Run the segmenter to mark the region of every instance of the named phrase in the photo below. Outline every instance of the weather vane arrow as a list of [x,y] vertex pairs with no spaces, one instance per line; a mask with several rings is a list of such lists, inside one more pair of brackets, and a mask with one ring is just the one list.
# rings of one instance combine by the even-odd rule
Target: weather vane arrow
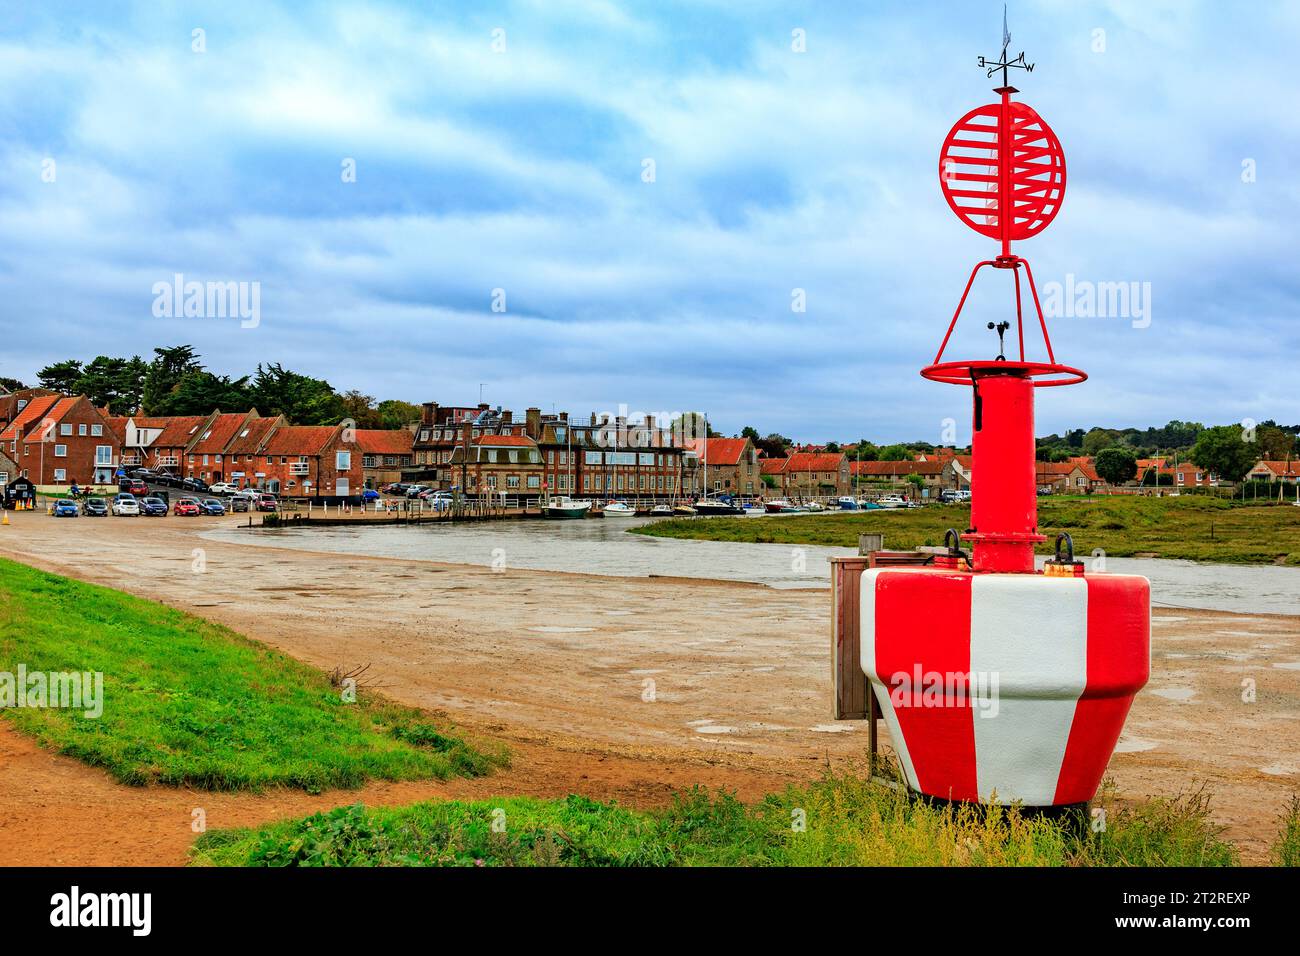
[[1000,59],[992,62],[983,56],[978,57],[978,66],[987,70],[986,74],[990,79],[998,70],[1002,70],[1002,82],[1003,88],[1009,86],[1008,75],[1008,68],[1015,68],[1024,69],[1027,73],[1033,71],[1034,64],[1026,62],[1023,50],[1014,60],[1008,60],[1008,49],[1011,38],[1007,24],[1007,11],[1004,3],[1004,14],[1002,38],[1002,50]]

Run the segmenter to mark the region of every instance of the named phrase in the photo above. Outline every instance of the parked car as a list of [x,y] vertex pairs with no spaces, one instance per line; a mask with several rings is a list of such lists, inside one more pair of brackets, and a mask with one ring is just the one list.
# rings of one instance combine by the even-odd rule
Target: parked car
[[150,495],[140,500],[139,505],[141,514],[145,516],[166,516],[169,512],[168,503],[159,497]]
[[422,485],[415,484],[407,486],[404,492],[405,497],[412,499],[417,498],[426,490],[431,490]]
[[195,477],[188,477],[182,480],[180,487],[185,490],[200,492],[205,492],[209,491],[209,487],[205,481]]
[[59,499],[54,504],[52,513],[54,517],[75,517],[79,516],[80,512],[76,503],[70,499]]
[[207,490],[210,494],[219,495],[232,495],[239,491],[239,487],[235,484],[224,482],[213,483]]
[[175,505],[173,510],[175,515],[182,516],[197,516],[202,513],[199,501],[191,497],[185,497],[178,500]]
[[137,499],[131,493],[119,493],[113,500],[111,511],[114,516],[139,516],[141,512]]
[[257,499],[256,508],[258,511],[269,512],[275,512],[278,508],[278,502],[274,495],[268,494],[261,494]]
[[148,488],[144,481],[137,478],[124,478],[119,483],[119,491],[133,496],[144,496],[148,494]]
[[245,495],[235,495],[230,498],[229,502],[229,506],[231,513],[238,512],[249,512],[253,499]]
[[103,497],[91,497],[86,500],[83,507],[83,513],[87,516],[107,516],[109,513],[108,503]]
[[169,487],[179,487],[180,481],[176,476],[166,472],[159,472],[155,474],[154,483],[163,485]]
[[405,494],[408,485],[404,483],[399,482],[388,484],[380,489],[381,493],[388,495],[400,496]]
[[222,516],[226,514],[226,509],[224,504],[216,498],[205,498],[199,503],[203,514],[207,515]]

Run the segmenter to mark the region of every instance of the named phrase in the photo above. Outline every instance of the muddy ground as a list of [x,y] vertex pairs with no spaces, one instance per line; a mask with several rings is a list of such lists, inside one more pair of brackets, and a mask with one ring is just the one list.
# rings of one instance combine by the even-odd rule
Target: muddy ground
[[[192,810],[203,808],[209,828],[245,825],[351,802],[398,803],[434,796],[555,795],[576,792],[638,806],[663,805],[675,790],[697,783],[736,790],[746,800],[835,768],[861,767],[866,747],[865,724],[831,720],[829,593],[701,581],[596,577],[246,547],[197,537],[222,519],[52,519],[41,513],[20,513],[0,530],[0,555],[160,601],[211,618],[322,669],[368,663],[383,692],[406,703],[444,712],[472,736],[504,742],[514,754],[513,767],[483,780],[388,784],[315,796],[287,791],[251,796],[121,786],[102,772],[41,750],[0,721],[0,864],[181,864],[192,838]],[[1212,795],[1215,816],[1248,862],[1264,862],[1284,804],[1300,787],[1300,618],[1181,610],[1155,611],[1152,679],[1135,704],[1109,772],[1123,797],[1170,795],[1203,785]],[[206,571],[194,571],[195,548],[202,548]]]

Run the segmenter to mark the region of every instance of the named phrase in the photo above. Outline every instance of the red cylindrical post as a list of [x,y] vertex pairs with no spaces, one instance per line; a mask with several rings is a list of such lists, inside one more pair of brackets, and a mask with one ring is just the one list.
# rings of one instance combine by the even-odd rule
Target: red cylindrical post
[[1035,386],[1023,369],[1010,364],[1006,368],[980,374],[975,379],[974,408],[971,529],[964,537],[975,543],[973,558],[976,570],[989,572],[1032,573],[1034,569],[1034,544],[1046,539],[1037,532],[1037,497],[1033,406]]

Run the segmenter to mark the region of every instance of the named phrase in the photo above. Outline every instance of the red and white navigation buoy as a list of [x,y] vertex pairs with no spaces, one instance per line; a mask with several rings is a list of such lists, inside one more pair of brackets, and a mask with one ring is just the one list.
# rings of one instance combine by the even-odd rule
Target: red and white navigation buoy
[[[915,791],[938,798],[1044,807],[1088,802],[1095,794],[1135,695],[1149,677],[1150,595],[1146,577],[1086,571],[1059,539],[1057,555],[1042,572],[1035,570],[1034,546],[1046,539],[1038,530],[1033,409],[1035,388],[1083,383],[1086,373],[1056,362],[1029,263],[1011,252],[1011,242],[1038,235],[1060,211],[1065,189],[1065,155],[1054,133],[1035,111],[1010,99],[1008,68],[1032,69],[1021,56],[1008,62],[1005,31],[1002,60],[981,65],[1002,73],[999,102],[973,109],[954,126],[940,150],[940,183],[949,205],[965,224],[1000,243],[1000,254],[975,266],[933,363],[920,373],[930,380],[973,388],[972,524],[959,538],[973,545],[968,556],[952,534],[948,554],[930,565],[872,568],[861,579],[861,664],[882,710],[908,783]],[[985,267],[1013,272],[1018,357],[988,360],[943,361],[946,348],[977,274]],[[1021,297],[1022,267],[1038,317],[1046,360],[1027,360]],[[1010,321],[996,324],[1000,346]]]

